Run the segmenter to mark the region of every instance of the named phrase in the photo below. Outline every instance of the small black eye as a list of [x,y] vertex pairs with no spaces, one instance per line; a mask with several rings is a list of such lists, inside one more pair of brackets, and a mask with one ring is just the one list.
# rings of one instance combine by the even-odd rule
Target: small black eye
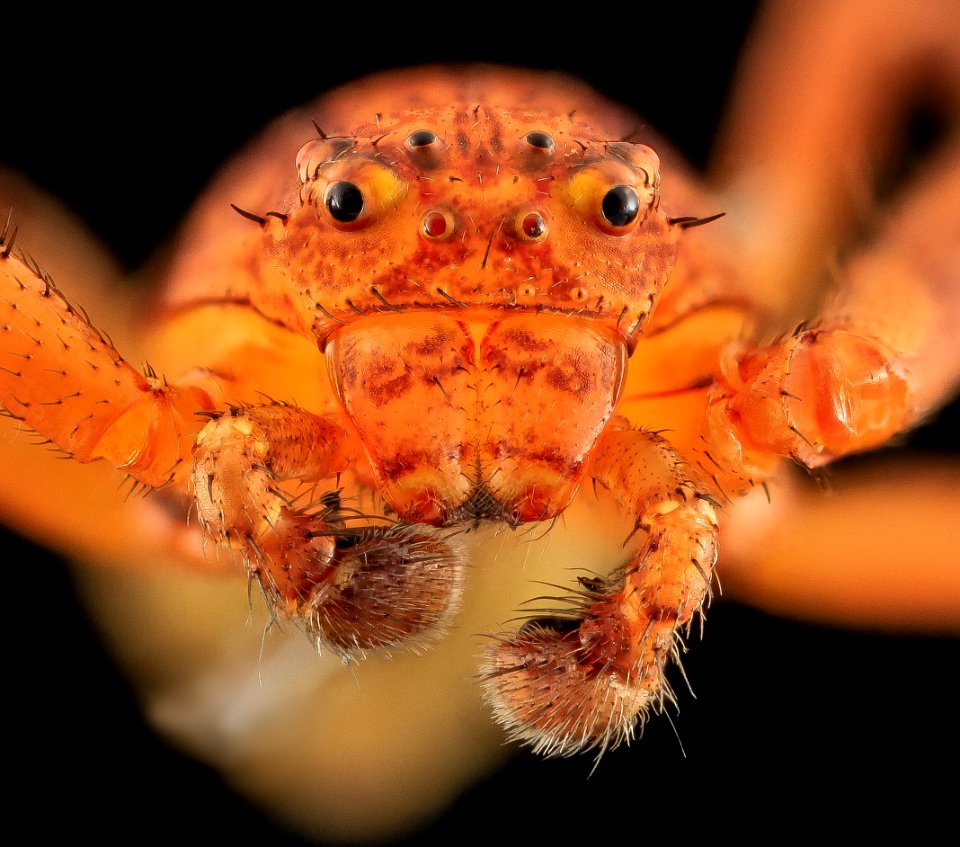
[[343,223],[349,223],[355,221],[362,212],[364,205],[363,195],[358,187],[353,183],[346,181],[341,181],[333,184],[327,189],[325,203],[327,208],[334,220]]
[[550,135],[542,131],[531,131],[526,136],[526,140],[532,147],[548,150],[554,148],[554,141]]
[[631,223],[637,218],[639,211],[639,200],[635,189],[630,186],[621,184],[613,187],[603,197],[601,208],[603,216],[610,224],[616,227],[624,227]]
[[406,145],[411,149],[426,147],[434,143],[438,140],[436,134],[429,130],[418,130],[410,134],[406,141]]

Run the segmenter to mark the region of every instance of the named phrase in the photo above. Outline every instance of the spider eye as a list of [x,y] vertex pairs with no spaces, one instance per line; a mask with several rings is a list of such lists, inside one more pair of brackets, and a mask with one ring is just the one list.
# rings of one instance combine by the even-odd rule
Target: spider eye
[[522,169],[533,172],[545,168],[553,162],[556,154],[556,142],[552,136],[541,130],[534,130],[526,133],[518,142],[518,159]]
[[593,226],[604,233],[618,238],[631,235],[646,218],[647,211],[655,206],[657,191],[645,169],[632,167],[614,159],[593,162],[573,172],[568,183],[569,198],[574,209],[584,222]]
[[517,229],[520,235],[526,239],[532,241],[541,241],[547,236],[547,224],[542,214],[537,211],[532,211],[520,216],[517,221]]
[[530,131],[525,137],[528,144],[533,147],[544,150],[552,150],[555,144],[553,138],[545,132],[541,131]]
[[451,213],[435,210],[430,210],[421,218],[421,232],[423,236],[430,240],[437,240],[449,237],[454,232],[455,226],[455,222]]
[[427,147],[437,142],[438,139],[435,133],[429,130],[417,130],[410,134],[406,141],[407,148],[414,149]]
[[605,220],[613,226],[618,227],[623,227],[628,225],[636,219],[639,213],[639,199],[635,189],[627,185],[619,184],[607,191],[602,200],[601,211]]
[[325,203],[327,209],[335,221],[342,223],[350,223],[357,220],[363,210],[364,200],[362,193],[356,184],[346,181],[339,181],[330,185],[326,192]]
[[306,207],[310,207],[323,224],[343,232],[357,232],[382,223],[389,218],[406,192],[408,185],[393,168],[377,159],[375,154],[350,154],[319,164],[315,177],[307,181],[301,190],[301,202]]
[[428,129],[419,129],[410,133],[405,140],[404,144],[408,156],[414,166],[427,170],[434,170],[441,166],[445,160],[445,149],[443,143],[436,133]]

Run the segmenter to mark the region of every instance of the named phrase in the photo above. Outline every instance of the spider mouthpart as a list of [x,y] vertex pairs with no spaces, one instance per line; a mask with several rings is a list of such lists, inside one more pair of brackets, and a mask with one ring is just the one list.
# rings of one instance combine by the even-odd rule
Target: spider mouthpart
[[367,652],[400,648],[416,651],[442,634],[446,624],[459,610],[463,581],[464,556],[459,544],[447,534],[432,529],[399,525],[361,529],[337,534],[332,559],[310,590],[301,610],[302,620],[321,648],[330,647],[348,661],[364,657]]

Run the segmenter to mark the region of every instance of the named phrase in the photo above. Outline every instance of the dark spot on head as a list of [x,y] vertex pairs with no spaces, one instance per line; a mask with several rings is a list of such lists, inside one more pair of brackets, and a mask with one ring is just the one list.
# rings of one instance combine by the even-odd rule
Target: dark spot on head
[[491,150],[496,153],[500,153],[503,149],[502,128],[499,120],[493,119],[488,120],[489,133],[486,139]]
[[364,380],[363,390],[375,406],[382,407],[401,398],[412,386],[413,380],[408,371],[391,377],[376,379],[368,378]]
[[528,330],[513,328],[507,329],[504,333],[504,340],[507,344],[514,345],[520,349],[530,351],[540,351],[552,346],[548,342],[543,340],[533,333]]
[[440,352],[444,347],[447,341],[446,333],[436,332],[424,338],[412,346],[414,351],[419,356],[432,356]]
[[408,148],[413,149],[421,148],[429,146],[438,142],[438,137],[430,130],[423,129],[412,132],[405,141]]
[[563,358],[547,370],[546,376],[548,384],[554,388],[577,397],[581,397],[591,391],[594,385],[594,377],[588,368],[585,368],[579,356],[571,355]]
[[545,132],[541,131],[531,131],[526,135],[525,139],[530,146],[536,148],[544,150],[552,150],[555,145],[553,138]]

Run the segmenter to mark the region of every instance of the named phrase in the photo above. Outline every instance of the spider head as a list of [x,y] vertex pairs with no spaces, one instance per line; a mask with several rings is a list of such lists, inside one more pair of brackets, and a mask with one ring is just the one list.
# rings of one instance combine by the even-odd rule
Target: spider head
[[[502,71],[469,69],[449,91],[432,89],[422,106],[391,115],[351,103],[352,116],[337,115],[338,124],[352,128],[342,135],[325,134],[303,145],[298,154],[299,204],[273,245],[322,341],[338,326],[368,314],[388,311],[469,309],[522,310],[593,317],[606,323],[629,347],[638,335],[673,263],[678,230],[659,209],[659,158],[646,144],[620,140],[623,121],[579,110],[586,91],[581,84],[542,75],[502,77]],[[539,82],[538,97],[528,111],[499,106],[506,83],[513,103],[525,101],[522,91]],[[422,72],[402,76],[391,85],[415,89]],[[383,101],[415,102],[417,98],[392,92]]]

